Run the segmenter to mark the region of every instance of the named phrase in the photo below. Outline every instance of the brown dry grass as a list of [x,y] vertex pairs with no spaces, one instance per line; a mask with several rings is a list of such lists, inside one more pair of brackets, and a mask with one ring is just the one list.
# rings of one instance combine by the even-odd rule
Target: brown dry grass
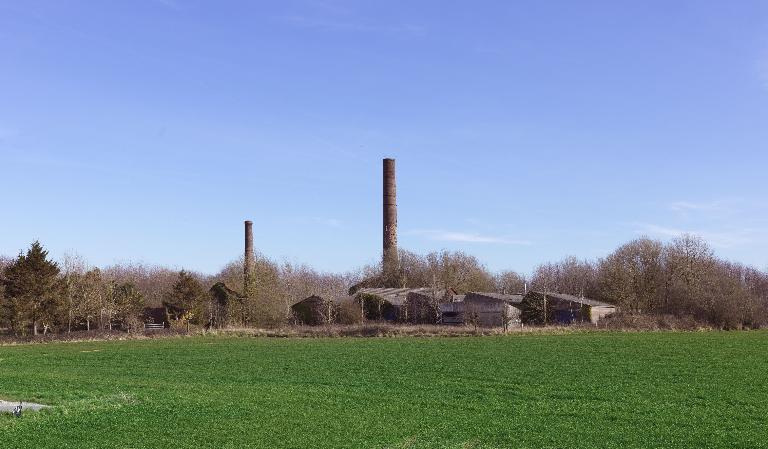
[[607,317],[599,322],[599,328],[604,329],[618,331],[690,331],[713,330],[712,326],[691,316],[678,316],[667,314],[635,314],[618,312]]
[[366,323],[353,325],[301,326],[294,326],[269,329],[247,328],[232,328],[208,332],[213,334],[251,336],[312,338],[343,337],[449,337],[485,336],[526,333],[563,333],[582,332],[586,330],[592,330],[596,328],[555,326],[541,327],[513,327],[506,331],[501,328],[491,328],[467,326],[429,325],[419,325],[380,323]]
[[505,332],[502,328],[490,328],[467,326],[427,325],[416,325],[373,322],[350,325],[304,326],[286,326],[274,328],[253,328],[235,327],[205,331],[200,328],[193,328],[188,332],[184,329],[169,329],[154,331],[143,331],[128,333],[120,331],[85,331],[33,337],[0,336],[0,346],[33,343],[99,341],[167,338],[200,335],[288,338],[386,337],[454,337],[493,336],[515,334],[567,334],[587,332],[625,331],[630,332],[679,331],[702,331],[714,329],[689,317],[676,317],[669,315],[645,315],[617,314],[602,320],[598,325],[586,323],[567,326],[513,326]]

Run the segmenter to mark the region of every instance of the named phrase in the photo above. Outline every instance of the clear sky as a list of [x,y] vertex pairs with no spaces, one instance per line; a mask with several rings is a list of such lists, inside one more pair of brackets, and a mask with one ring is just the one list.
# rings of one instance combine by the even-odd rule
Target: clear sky
[[381,157],[397,158],[400,246],[419,252],[449,248],[474,254],[492,269],[514,269],[528,274],[537,264],[571,255],[587,258],[604,256],[620,244],[644,234],[666,240],[684,231],[703,235],[722,257],[768,268],[768,3],[764,1],[418,1],[213,1],[191,0],[77,1],[0,0],[0,254],[13,255],[37,238],[57,257],[73,249],[97,266],[130,260],[213,273],[242,252],[242,220],[253,219],[256,248],[272,258],[311,264],[321,270],[343,271],[378,259],[381,245]]

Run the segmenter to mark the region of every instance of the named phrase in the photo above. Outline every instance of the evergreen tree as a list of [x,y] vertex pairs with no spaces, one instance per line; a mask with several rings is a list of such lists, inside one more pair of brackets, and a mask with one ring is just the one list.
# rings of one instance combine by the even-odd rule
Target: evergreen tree
[[524,296],[520,305],[521,311],[521,320],[524,324],[533,325],[545,325],[552,322],[551,312],[549,309],[549,305],[545,294],[534,292],[529,292]]
[[45,333],[56,321],[59,305],[63,292],[63,284],[59,276],[60,271],[58,266],[55,262],[48,260],[48,253],[39,242],[35,241],[26,254],[20,254],[16,260],[4,270],[4,281],[6,301],[4,308],[6,315],[15,331],[25,333],[27,325],[31,325],[34,335],[38,334],[39,328],[42,324]]
[[190,273],[183,270],[179,272],[178,279],[170,291],[166,294],[164,304],[174,310],[179,311],[179,315],[175,318],[181,318],[188,322],[191,320],[199,321],[202,315],[203,304],[207,296],[206,291],[197,279]]

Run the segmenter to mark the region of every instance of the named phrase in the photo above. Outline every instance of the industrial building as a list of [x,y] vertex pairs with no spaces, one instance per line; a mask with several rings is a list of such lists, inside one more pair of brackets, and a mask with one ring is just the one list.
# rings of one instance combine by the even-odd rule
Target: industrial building
[[506,295],[484,292],[471,292],[464,295],[458,295],[452,290],[439,290],[428,288],[365,288],[358,291],[356,298],[363,308],[367,319],[401,322],[416,324],[471,324],[484,327],[506,327],[520,323],[520,305],[523,295]]
[[[327,324],[333,322],[339,307],[344,303],[357,304],[359,315],[368,320],[412,323],[419,324],[472,325],[486,327],[508,327],[522,325],[523,294],[502,294],[487,292],[471,292],[461,295],[451,289],[441,290],[427,287],[413,288],[386,288],[398,282],[399,264],[397,240],[397,217],[395,159],[385,158],[383,162],[383,223],[382,274],[365,280],[350,289],[350,296],[332,299],[313,295],[298,301],[290,307],[295,322],[308,325]],[[546,310],[544,322],[563,324],[586,322],[596,323],[604,317],[616,311],[616,307],[610,304],[572,295],[548,292],[529,292],[541,297]],[[253,275],[254,256],[252,228],[252,221],[245,221],[244,296],[253,289],[255,282]]]
[[468,324],[484,327],[507,327],[520,324],[520,303],[524,295],[509,295],[485,292],[470,292],[465,295],[457,295],[452,302],[440,304],[440,323],[457,325]]
[[438,290],[430,288],[361,288],[355,295],[356,299],[363,309],[366,319],[405,322],[421,324],[436,324],[439,320],[439,304],[452,300],[455,294],[454,290]]
[[587,298],[567,294],[548,292],[531,292],[544,297],[548,313],[553,323],[561,324],[584,323],[591,323],[595,324],[601,319],[617,311],[617,307],[611,304]]

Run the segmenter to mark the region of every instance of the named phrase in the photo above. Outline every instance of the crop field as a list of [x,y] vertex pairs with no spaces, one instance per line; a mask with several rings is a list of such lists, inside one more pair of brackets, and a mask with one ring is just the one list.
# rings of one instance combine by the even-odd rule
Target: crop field
[[0,347],[0,398],[42,402],[54,408],[16,418],[4,413],[0,418],[0,438],[11,447],[85,448],[144,447],[234,448],[451,447],[584,447],[768,447],[768,332],[756,332],[527,334],[493,337],[284,339],[217,336],[107,342],[59,343]]

